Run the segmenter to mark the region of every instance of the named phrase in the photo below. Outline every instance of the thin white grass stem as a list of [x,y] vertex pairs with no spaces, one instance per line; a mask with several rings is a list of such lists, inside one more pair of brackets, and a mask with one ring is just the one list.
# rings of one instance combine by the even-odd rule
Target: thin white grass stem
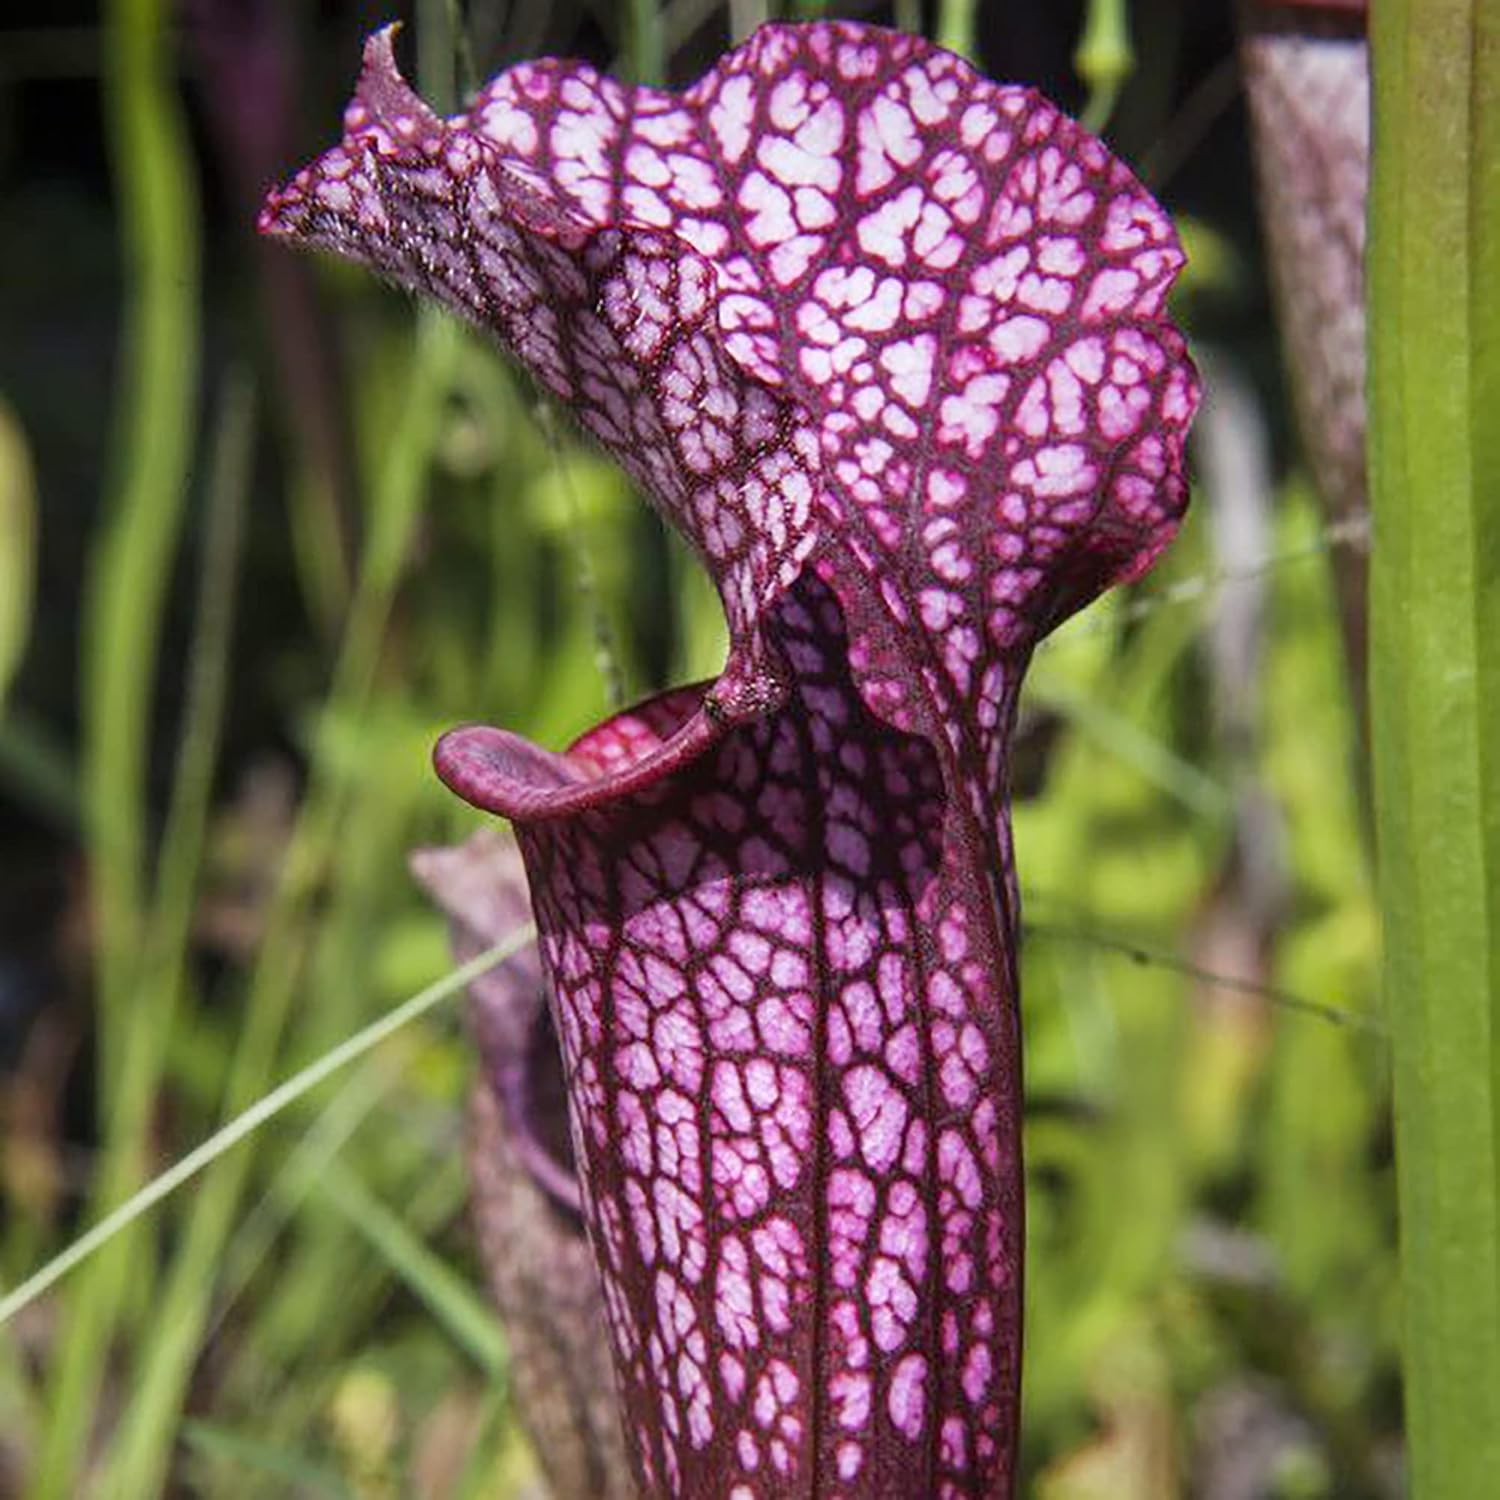
[[535,926],[529,923],[365,1027],[278,1085],[125,1201],[64,1250],[0,1300],[0,1325],[7,1323],[115,1236],[255,1131],[341,1069],[365,1055],[389,1037],[433,1009],[490,968],[516,954],[536,937]]

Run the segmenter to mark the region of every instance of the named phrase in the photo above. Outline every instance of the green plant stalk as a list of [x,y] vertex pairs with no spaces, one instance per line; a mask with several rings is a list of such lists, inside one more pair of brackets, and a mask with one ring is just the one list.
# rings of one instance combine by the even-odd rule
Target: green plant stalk
[[[185,984],[191,921],[223,716],[232,630],[234,590],[248,487],[253,433],[253,396],[245,375],[232,374],[216,427],[198,598],[178,762],[160,850],[156,896],[146,925],[131,1004],[151,1020],[126,1029],[118,1059],[119,1091],[107,1145],[104,1172],[115,1172],[100,1195],[102,1208],[111,1207],[128,1193],[141,1173],[150,1108],[161,1083],[168,1041]],[[79,1332],[68,1344],[60,1370],[54,1412],[87,1412],[85,1392],[96,1388],[97,1373],[86,1361],[122,1313],[133,1274],[129,1237],[122,1236],[80,1285],[75,1305]]]
[[1081,121],[1091,132],[1102,133],[1112,116],[1121,91],[1134,69],[1135,58],[1130,33],[1128,0],[1089,0],[1083,31],[1074,56],[1075,69],[1088,88],[1088,95]]
[[[118,1061],[119,1094],[109,1140],[118,1145],[125,1168],[119,1180],[108,1184],[103,1204],[110,1207],[134,1186],[145,1169],[151,1113],[162,1089],[170,1041],[189,978],[191,935],[229,681],[237,580],[253,459],[256,402],[247,372],[236,368],[229,373],[213,429],[193,627],[173,781],[156,860],[156,872],[130,1006],[141,1018],[126,1028]],[[137,1274],[123,1253],[115,1260],[116,1275]]]
[[246,371],[236,369],[228,376],[213,430],[192,639],[183,696],[183,711],[172,788],[160,842],[155,885],[145,928],[132,1005],[148,1008],[153,1024],[129,1027],[120,1061],[122,1118],[145,1120],[161,1085],[169,1041],[186,984],[192,923],[228,689],[237,575],[251,478],[255,422],[254,393]]
[[321,639],[331,645],[337,642],[351,587],[344,552],[344,542],[333,488],[325,474],[306,458],[299,459],[288,483],[288,518],[293,566],[304,602]]
[[629,60],[631,73],[637,82],[659,84],[665,82],[666,60],[665,30],[659,0],[630,0],[626,16],[628,28],[624,51]]
[[122,1015],[145,918],[148,737],[164,602],[181,527],[193,438],[198,366],[198,209],[187,141],[173,87],[164,0],[112,0],[106,52],[110,131],[123,220],[127,303],[116,453],[104,533],[94,560],[89,595],[85,674],[87,740],[86,801],[101,955],[101,1017],[106,1039],[138,1019],[133,1010]]
[[[515,510],[516,477],[512,465],[497,464],[492,479],[486,547],[490,565],[490,618],[487,647],[476,685],[475,701],[521,704],[537,679],[542,643],[534,623],[541,584],[540,555],[535,527],[531,524],[517,525]],[[477,416],[495,432],[504,431],[514,420],[516,399],[499,366],[486,354],[484,360],[469,360],[467,389]]]
[[[203,1331],[203,1343],[216,1341],[219,1329],[240,1305],[254,1313],[244,1338],[235,1339],[216,1390],[219,1411],[254,1411],[265,1417],[256,1430],[264,1437],[276,1431],[272,1403],[297,1391],[297,1378],[274,1334],[279,1305],[289,1294],[288,1282],[299,1276],[309,1253],[305,1245],[305,1220],[319,1216],[331,1219],[318,1198],[318,1188],[331,1163],[347,1148],[354,1134],[377,1107],[390,1105],[395,1085],[433,1044],[431,1036],[408,1036],[385,1047],[315,1111],[299,1138],[283,1141],[284,1158],[255,1207],[241,1217],[225,1250],[220,1286],[212,1317]],[[270,1301],[246,1295],[279,1240],[287,1246],[285,1258],[280,1260]],[[341,1319],[348,1316],[351,1290],[348,1233],[339,1236],[343,1276],[335,1293]],[[307,1357],[307,1346],[324,1348],[326,1317],[313,1329],[304,1328],[290,1355],[315,1365],[317,1356]]]
[[[221,1166],[200,1188],[139,1359],[116,1450],[111,1456],[107,1493],[131,1500],[158,1493],[164,1480],[180,1407],[215,1291],[217,1270],[251,1167],[248,1157],[235,1157]],[[337,727],[368,702],[395,593],[425,489],[425,477],[442,418],[443,399],[455,368],[461,332],[452,322],[426,312],[420,316],[410,389],[381,474],[361,573],[323,724]],[[245,1019],[224,1096],[227,1115],[246,1108],[264,1092],[274,1068],[308,943],[308,906],[342,822],[351,812],[346,785],[319,737],[308,794],[288,851],[246,999]]]
[[163,832],[146,953],[147,990],[161,989],[160,1032],[152,1039],[157,1072],[183,980],[229,681],[237,576],[251,481],[255,425],[255,396],[248,374],[236,368],[228,377],[214,431],[193,639],[184,698],[184,713],[172,790]]
[[935,40],[941,45],[958,54],[971,58],[975,55],[975,34],[978,11],[978,0],[939,0]]
[[356,1174],[336,1159],[330,1162],[321,1181],[322,1196],[356,1229],[403,1284],[426,1305],[454,1342],[492,1382],[505,1372],[508,1355],[504,1336],[492,1309],[448,1263],[432,1252],[412,1231],[404,1220],[377,1197]]
[[1492,1492],[1500,1461],[1500,889],[1500,524],[1500,12],[1489,0],[1384,0],[1370,9],[1375,93],[1369,261],[1370,455],[1375,542],[1372,555],[1371,692],[1380,896],[1384,926],[1386,1002],[1392,1036],[1404,1316],[1404,1367],[1412,1494],[1419,1500],[1463,1500]]
[[[106,50],[107,118],[123,227],[126,316],[114,465],[104,532],[93,562],[85,640],[85,814],[96,922],[100,1095],[107,1140],[94,1203],[103,1207],[122,1196],[141,1177],[151,1080],[126,1074],[126,1053],[131,1033],[158,1025],[152,996],[135,994],[146,915],[145,878],[149,730],[164,601],[179,536],[193,436],[198,362],[198,211],[189,150],[174,91],[163,0],[111,0]],[[49,1390],[49,1422],[38,1453],[31,1493],[40,1500],[73,1495],[111,1339],[129,1282],[130,1240],[117,1241],[71,1307]]]
[[[337,1372],[362,1363],[369,1351],[370,1332],[407,1267],[359,1229],[333,1201],[337,1185],[323,1186],[330,1173],[354,1178],[368,1196],[375,1193],[374,1175],[388,1182],[379,1199],[399,1203],[402,1232],[409,1247],[427,1247],[449,1231],[464,1208],[465,1188],[461,1162],[450,1154],[434,1167],[429,1155],[448,1135],[430,1133],[393,1099],[394,1118],[414,1125],[401,1149],[403,1168],[386,1178],[377,1159],[385,1149],[378,1137],[342,1166],[336,1159],[317,1177],[316,1190],[301,1204],[296,1229],[278,1258],[274,1285],[262,1286],[254,1301],[254,1324],[234,1343],[234,1361],[214,1396],[220,1412],[251,1413],[256,1440],[295,1448],[316,1440],[317,1410],[309,1405],[308,1391],[326,1391]],[[449,1027],[440,1038],[436,1027],[410,1039],[407,1058],[420,1050],[436,1056],[456,1042]],[[431,1327],[438,1336],[448,1320],[466,1316],[457,1305],[440,1307],[434,1299]],[[336,1245],[340,1256],[336,1275],[330,1282],[322,1264],[322,1238]],[[394,1073],[402,1067],[392,1048],[383,1059]],[[421,1298],[425,1290],[414,1279],[412,1289]],[[458,1338],[460,1350],[470,1340]]]
[[623,708],[627,700],[622,662],[612,623],[602,597],[587,524],[570,464],[570,453],[563,447],[551,409],[544,404],[538,407],[538,417],[562,481],[567,503],[568,525],[567,538],[574,565],[574,584],[590,619],[596,643],[596,660],[607,704],[612,712]]
[[7,692],[24,651],[32,620],[37,547],[37,522],[35,476],[25,433],[10,406],[0,398],[0,720],[4,715]]

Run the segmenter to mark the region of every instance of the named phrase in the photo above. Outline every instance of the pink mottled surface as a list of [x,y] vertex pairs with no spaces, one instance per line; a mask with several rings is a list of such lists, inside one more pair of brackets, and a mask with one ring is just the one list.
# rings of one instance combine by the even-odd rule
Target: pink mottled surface
[[624,86],[573,63],[528,63],[494,79],[464,117],[438,121],[398,78],[386,33],[372,39],[343,142],[268,200],[264,228],[352,255],[487,326],[628,470],[702,555],[723,597],[732,644],[722,677],[618,716],[558,756],[495,729],[457,730],[438,747],[439,772],[461,795],[518,823],[569,1071],[572,1124],[638,1479],[649,1493],[735,1496],[997,1495],[1012,1485],[1019,1377],[1022,1220],[1013,879],[1005,801],[1008,734],[1021,672],[1039,635],[1112,581],[1137,576],[1170,539],[1186,499],[1181,451],[1197,385],[1163,301],[1182,258],[1166,215],[1104,147],[1030,90],[993,84],[927,42],[849,23],[765,27],[683,96]]

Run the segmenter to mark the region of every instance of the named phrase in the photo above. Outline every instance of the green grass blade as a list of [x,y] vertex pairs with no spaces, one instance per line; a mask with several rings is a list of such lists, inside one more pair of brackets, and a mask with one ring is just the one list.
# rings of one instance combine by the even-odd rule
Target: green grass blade
[[194,625],[174,780],[160,845],[158,882],[150,918],[145,982],[151,990],[163,990],[155,1019],[164,1032],[171,1024],[189,940],[229,683],[238,572],[253,462],[256,405],[253,385],[244,369],[234,369],[228,374],[214,430]]
[[[85,797],[93,900],[98,931],[97,987],[101,1105],[108,1132],[94,1202],[115,1202],[141,1175],[149,1094],[125,1087],[123,1055],[132,1035],[157,1026],[155,1018],[133,1002],[146,906],[145,882],[149,729],[164,604],[181,525],[193,439],[198,366],[199,226],[190,150],[175,91],[166,10],[161,0],[115,0],[107,9],[107,115],[122,224],[126,301],[117,439],[105,526],[94,557],[84,663]],[[49,1425],[40,1447],[32,1493],[40,1499],[73,1495],[111,1339],[129,1287],[130,1242],[119,1243],[73,1303],[52,1373]]]
[[[130,957],[132,1024],[124,1028],[111,1059],[113,1112],[109,1118],[99,1209],[115,1204],[128,1193],[140,1174],[150,1110],[160,1090],[167,1045],[185,980],[190,932],[228,683],[235,586],[253,443],[253,398],[247,377],[236,373],[229,379],[216,428],[197,606],[177,768],[160,848],[157,891],[144,920],[141,953]],[[75,1326],[59,1366],[54,1411],[66,1414],[82,1402],[98,1377],[89,1358],[103,1347],[127,1303],[133,1275],[130,1241],[122,1236],[99,1261],[73,1302]]]
[[1404,1364],[1412,1494],[1420,1500],[1460,1500],[1492,1492],[1500,1464],[1500,811],[1500,348],[1500,10],[1486,0],[1387,0],[1371,7],[1375,97],[1370,258],[1370,451],[1375,533],[1372,570],[1371,691],[1386,995],[1393,1045],[1404,1316]]
[[975,53],[975,36],[978,13],[976,0],[940,0],[936,28],[934,35],[939,44],[959,54],[972,58]]
[[640,83],[662,83],[666,69],[666,42],[660,0],[630,0],[626,15],[627,29],[624,48],[633,78]]
[[24,434],[10,407],[0,400],[0,717],[3,713],[8,688],[23,653],[31,622],[36,552],[36,504],[34,475]]
[[[379,481],[359,580],[315,752],[312,782],[288,851],[245,1003],[245,1017],[225,1091],[227,1114],[242,1110],[262,1094],[271,1078],[301,974],[309,933],[305,917],[322,868],[346,818],[353,815],[347,784],[327,746],[330,733],[369,703],[392,608],[426,492],[426,479],[460,343],[460,331],[450,320],[426,312],[419,316],[416,354],[410,374],[409,396],[391,440]],[[202,1186],[189,1213],[186,1232],[174,1258],[149,1335],[138,1350],[138,1371],[112,1463],[112,1492],[131,1498],[156,1493],[161,1486],[177,1417],[213,1295],[216,1276],[244,1186],[248,1162],[231,1161]]]
[[376,1197],[354,1173],[333,1160],[323,1174],[320,1185],[323,1195],[357,1230],[411,1292],[425,1304],[453,1340],[491,1380],[503,1373],[507,1356],[505,1340],[497,1318],[469,1285],[413,1234],[404,1221]]
[[1101,133],[1109,121],[1121,91],[1134,69],[1134,52],[1131,39],[1127,0],[1089,0],[1083,29],[1074,59],[1075,68],[1088,90],[1087,103],[1080,119],[1087,129]]
[[146,776],[150,715],[163,608],[182,518],[193,439],[198,363],[198,210],[189,149],[172,78],[166,9],[160,0],[115,0],[110,10],[107,50],[111,131],[123,223],[127,294],[118,438],[109,508],[90,586],[85,702],[89,752],[86,773],[88,818],[102,953],[101,998],[105,1045],[127,1023],[117,1015],[128,992],[145,910]]

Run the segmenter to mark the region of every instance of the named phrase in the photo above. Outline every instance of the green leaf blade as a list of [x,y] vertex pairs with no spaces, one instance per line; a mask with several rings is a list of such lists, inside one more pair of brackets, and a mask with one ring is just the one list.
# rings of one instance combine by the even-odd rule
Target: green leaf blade
[[1392,1030],[1405,1318],[1405,1381],[1413,1495],[1430,1500],[1487,1493],[1500,1464],[1500,1024],[1500,657],[1494,649],[1500,618],[1500,261],[1500,18],[1486,0],[1399,0],[1372,8],[1375,108],[1370,260],[1371,466],[1375,535],[1372,569],[1371,678],[1386,994]]

